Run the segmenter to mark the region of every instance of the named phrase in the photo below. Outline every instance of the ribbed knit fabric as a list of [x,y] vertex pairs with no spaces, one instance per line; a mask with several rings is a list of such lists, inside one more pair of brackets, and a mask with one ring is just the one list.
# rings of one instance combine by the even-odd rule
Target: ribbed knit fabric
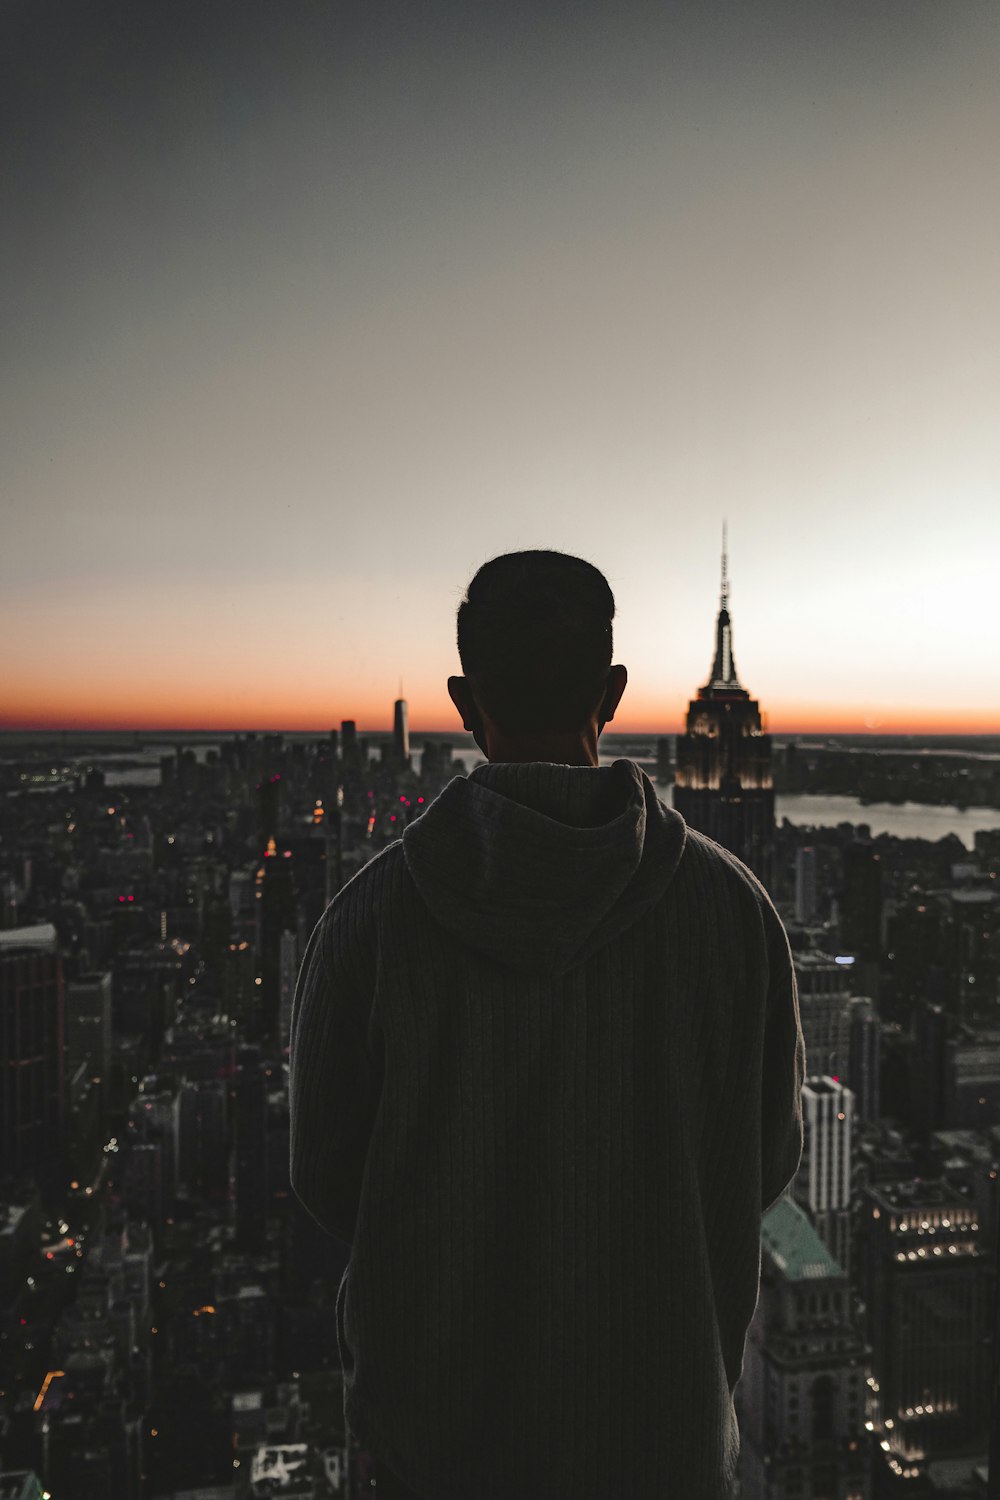
[[421,817],[342,889],[314,930],[302,965],[291,1024],[291,1185],[320,1224],[353,1246],[338,1305],[346,1416],[352,1433],[426,1500],[721,1500],[729,1494],[740,1445],[732,1398],[759,1289],[761,1215],[792,1178],[801,1157],[804,1047],[787,936],[761,884],[734,856],[686,826],[630,760],[597,769],[541,763],[488,765],[450,783]]

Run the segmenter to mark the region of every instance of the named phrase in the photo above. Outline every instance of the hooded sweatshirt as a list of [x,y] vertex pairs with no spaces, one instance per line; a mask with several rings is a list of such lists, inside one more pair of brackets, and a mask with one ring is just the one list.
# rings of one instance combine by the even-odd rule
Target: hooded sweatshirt
[[736,1470],[740,1442],[732,1398],[759,1289],[761,1212],[782,1194],[800,1162],[805,1054],[788,939],[764,888],[743,864],[660,802],[648,777],[628,759],[601,768],[498,762],[451,781],[418,820],[343,887],[312,933],[295,992],[290,1049],[291,1181],[296,1194],[323,1227],[352,1246],[337,1305],[348,1429],[425,1500],[723,1500]]

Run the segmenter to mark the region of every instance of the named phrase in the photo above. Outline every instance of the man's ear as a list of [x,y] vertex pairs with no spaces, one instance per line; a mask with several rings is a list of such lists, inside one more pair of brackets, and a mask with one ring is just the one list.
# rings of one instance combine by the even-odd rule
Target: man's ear
[[622,665],[612,665],[609,670],[608,682],[600,714],[600,718],[603,723],[612,721],[617,708],[627,684],[627,669]]
[[450,676],[447,680],[447,686],[450,697],[462,720],[464,728],[468,731],[473,730],[476,717],[476,707],[467,680],[461,676]]
[[476,744],[487,758],[490,758],[487,733],[480,710],[466,678],[459,676],[451,676],[447,681],[448,690],[453,702],[459,713],[465,729],[472,734]]

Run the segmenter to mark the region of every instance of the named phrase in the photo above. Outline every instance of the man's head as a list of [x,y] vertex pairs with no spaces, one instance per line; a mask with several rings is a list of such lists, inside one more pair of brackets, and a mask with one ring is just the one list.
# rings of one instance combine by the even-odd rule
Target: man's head
[[465,676],[449,678],[449,693],[481,747],[496,760],[496,746],[543,744],[551,747],[594,739],[613,714],[625,685],[625,668],[612,666],[612,622],[615,610],[614,597],[604,575],[584,560],[554,551],[536,550],[506,554],[483,564],[472,580],[457,615],[458,648]]

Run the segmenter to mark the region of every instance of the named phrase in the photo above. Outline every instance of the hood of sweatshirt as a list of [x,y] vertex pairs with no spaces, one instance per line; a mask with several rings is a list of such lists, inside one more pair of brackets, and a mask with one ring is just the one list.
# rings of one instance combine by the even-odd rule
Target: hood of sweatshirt
[[652,782],[632,761],[620,759],[605,767],[579,767],[545,762],[495,763],[477,767],[467,778],[455,777],[402,836],[407,869],[433,917],[458,939],[507,967],[527,972],[557,973],[589,956],[630,925],[660,898],[676,871],[684,846],[687,828],[681,816],[658,800]]

